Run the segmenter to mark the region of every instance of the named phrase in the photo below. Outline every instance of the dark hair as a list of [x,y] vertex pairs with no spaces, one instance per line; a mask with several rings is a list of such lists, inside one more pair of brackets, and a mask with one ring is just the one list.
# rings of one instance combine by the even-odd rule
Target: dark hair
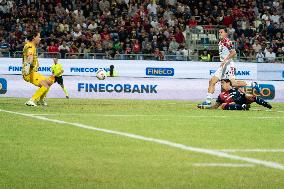
[[227,34],[228,32],[227,27],[221,26],[220,25],[219,30],[223,29]]
[[230,79],[221,79],[221,81],[223,81],[227,83],[230,83],[231,86],[232,84]]
[[31,41],[37,36],[39,32],[37,31],[31,31],[27,36],[27,40],[30,41]]

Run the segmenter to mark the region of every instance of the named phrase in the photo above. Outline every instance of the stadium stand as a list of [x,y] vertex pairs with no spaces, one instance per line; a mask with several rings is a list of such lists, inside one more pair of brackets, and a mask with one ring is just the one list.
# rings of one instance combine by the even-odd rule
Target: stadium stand
[[218,60],[217,44],[218,40],[218,25],[226,25],[229,30],[229,36],[233,40],[238,53],[238,59],[242,61],[283,62],[284,56],[284,44],[283,0],[270,1],[266,0],[205,0],[201,1],[193,0],[83,0],[14,0],[1,0],[0,5],[0,57],[20,57],[25,38],[30,31],[35,29],[41,31],[42,41],[38,51],[40,57],[77,58],[138,59],[169,60],[197,60],[204,49],[209,50],[213,61]]

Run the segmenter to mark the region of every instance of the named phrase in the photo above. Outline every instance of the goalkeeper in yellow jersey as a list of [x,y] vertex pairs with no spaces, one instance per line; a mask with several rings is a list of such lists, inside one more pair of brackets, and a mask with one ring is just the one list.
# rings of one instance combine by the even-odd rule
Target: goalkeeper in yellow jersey
[[29,106],[46,105],[45,98],[49,90],[49,88],[54,82],[54,77],[52,76],[48,78],[39,73],[38,72],[39,64],[38,60],[36,47],[39,43],[41,39],[40,37],[40,33],[32,31],[27,37],[27,41],[23,48],[22,67],[22,75],[24,80],[40,88],[34,93],[34,94],[30,100],[25,103],[25,104]]
[[60,85],[64,92],[67,99],[69,99],[68,91],[67,90],[63,83],[63,79],[62,75],[64,71],[61,64],[59,62],[58,64],[58,59],[56,58],[52,59],[54,60],[54,64],[51,67],[52,73],[55,77],[55,82],[56,82]]

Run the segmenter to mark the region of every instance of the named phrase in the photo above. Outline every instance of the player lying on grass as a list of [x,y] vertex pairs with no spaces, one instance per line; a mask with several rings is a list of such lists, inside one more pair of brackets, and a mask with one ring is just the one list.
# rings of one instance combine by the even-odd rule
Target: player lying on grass
[[[249,110],[250,106],[251,103],[256,102],[256,103],[270,109],[273,107],[270,104],[259,97],[252,95],[246,94],[239,89],[232,87],[231,81],[228,79],[222,79],[221,82],[222,89],[224,90],[218,97],[216,103],[212,105],[211,109],[216,109],[220,107],[220,105],[223,110]],[[204,109],[209,107],[201,104],[200,105],[199,103],[198,108]]]

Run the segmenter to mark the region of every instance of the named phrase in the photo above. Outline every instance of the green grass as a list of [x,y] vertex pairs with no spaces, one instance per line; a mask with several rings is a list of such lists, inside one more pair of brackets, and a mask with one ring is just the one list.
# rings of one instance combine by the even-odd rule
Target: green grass
[[[0,111],[0,189],[60,188],[131,189],[169,189],[196,189],[226,189],[234,188],[247,189],[265,189],[270,188],[281,189],[284,185],[284,171],[257,165],[253,167],[240,168],[220,167],[194,167],[194,163],[248,163],[246,162],[227,159],[201,153],[192,152],[154,143],[96,131],[31,118],[25,116],[12,114]],[[131,100],[111,100],[49,99],[47,107],[27,107],[23,104],[27,99],[0,98],[0,109],[30,114],[45,114],[41,116],[53,119],[79,123],[95,127],[124,132],[175,142],[194,147],[210,149],[284,149],[284,103],[273,104],[273,111],[268,111],[264,108],[257,106],[252,107],[262,109],[258,111],[242,111],[200,110],[196,109],[196,103],[185,101],[153,101]],[[231,154],[284,164],[284,153],[258,152],[253,153],[237,152]]]

